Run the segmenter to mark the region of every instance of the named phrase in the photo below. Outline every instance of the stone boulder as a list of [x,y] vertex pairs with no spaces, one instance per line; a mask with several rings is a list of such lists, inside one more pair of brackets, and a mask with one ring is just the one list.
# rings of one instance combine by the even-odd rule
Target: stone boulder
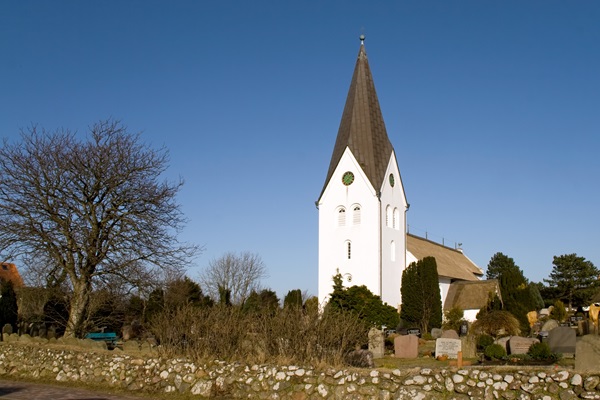
[[349,365],[353,367],[362,368],[374,368],[373,353],[367,350],[355,350],[346,354],[345,358],[345,362]]
[[598,372],[599,368],[598,360],[600,360],[600,336],[596,335],[587,335],[582,337],[577,341],[576,346],[575,369],[579,371],[591,371]]
[[541,330],[542,331],[548,332],[558,327],[559,325],[558,321],[557,321],[553,319],[549,319],[542,325]]

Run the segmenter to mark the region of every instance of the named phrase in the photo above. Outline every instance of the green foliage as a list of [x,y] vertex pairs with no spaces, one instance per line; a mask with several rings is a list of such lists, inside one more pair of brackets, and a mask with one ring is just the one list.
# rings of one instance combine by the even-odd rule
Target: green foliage
[[549,315],[550,318],[555,320],[559,322],[564,322],[567,316],[567,312],[565,306],[563,302],[559,300],[555,300],[557,301],[553,304],[553,308]]
[[304,309],[306,313],[311,314],[318,313],[319,309],[319,301],[317,296],[312,296],[306,300],[303,306]]
[[375,295],[365,286],[353,286],[348,288],[344,288],[342,282],[342,276],[338,273],[333,278],[334,284],[332,293],[327,308],[350,311],[357,313],[359,317],[371,326],[375,326],[379,327],[383,325],[390,327],[394,327],[398,325],[399,321],[399,315],[396,309],[386,303],[383,303],[380,297]]
[[486,334],[482,334],[477,337],[477,341],[476,345],[478,350],[482,351],[490,345],[494,343],[494,338],[491,336]]
[[441,327],[442,321],[442,310],[441,297],[439,287],[439,277],[437,271],[437,264],[434,257],[428,257],[411,264],[403,271],[402,278],[401,294],[402,298],[401,320],[417,325],[423,333],[429,332],[433,328]]
[[160,313],[164,310],[164,291],[160,288],[158,288],[153,290],[150,294],[147,302],[145,311],[144,316],[144,321],[149,321],[156,315]]
[[542,342],[538,343],[535,343],[530,346],[527,353],[532,359],[537,360],[549,360],[552,355],[551,349],[547,343]]
[[223,305],[230,306],[232,305],[231,298],[231,290],[226,288],[226,287],[219,285],[218,288],[219,300],[219,304]]
[[516,265],[513,259],[501,253],[496,253],[491,259],[488,265],[487,274],[488,279],[494,278],[499,280],[500,288],[504,309],[514,315],[519,321],[521,330],[525,332],[529,330],[529,324],[526,315],[530,311],[539,309],[541,304],[539,293],[536,289],[535,285],[531,285],[525,277],[522,270]]
[[283,308],[294,307],[298,308],[302,307],[302,294],[300,289],[295,289],[297,290],[290,290],[284,298]]
[[15,294],[13,282],[9,280],[1,281],[0,288],[0,330],[6,324],[10,324],[15,330],[18,316],[18,310],[16,292]]
[[486,305],[487,306],[482,307],[476,316],[477,320],[478,319],[484,315],[492,311],[497,311],[502,310],[503,306],[501,299],[500,299],[496,293],[490,293],[492,292],[488,293],[488,299]]
[[451,329],[459,332],[461,324],[466,320],[463,319],[464,315],[464,311],[458,307],[454,307],[444,313],[444,322],[442,326],[443,329],[447,330]]
[[559,256],[554,256],[553,261],[553,268],[548,279],[544,279],[550,286],[556,289],[558,298],[566,302],[571,310],[575,307],[589,305],[592,297],[596,292],[600,286],[600,270],[590,261],[573,253]]
[[472,324],[471,329],[474,332],[478,334],[486,334],[497,338],[502,333],[505,335],[518,335],[520,332],[520,325],[518,320],[509,312],[501,310],[499,311],[491,311],[480,316],[478,316],[477,320]]
[[244,302],[242,307],[242,311],[246,313],[260,313],[272,315],[278,310],[279,306],[279,300],[275,292],[269,289],[265,289],[259,292],[252,291],[248,297]]
[[485,348],[484,353],[485,357],[489,360],[501,360],[505,358],[506,358],[507,354],[505,349],[502,345],[496,344],[491,344]]
[[513,259],[507,256],[500,252],[498,252],[492,256],[488,264],[486,272],[486,279],[499,279],[503,272],[507,269],[513,268],[516,265]]

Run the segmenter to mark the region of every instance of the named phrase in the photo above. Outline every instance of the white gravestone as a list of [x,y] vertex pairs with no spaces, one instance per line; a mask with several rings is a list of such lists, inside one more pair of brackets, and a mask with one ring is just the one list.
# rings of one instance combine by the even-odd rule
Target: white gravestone
[[442,355],[446,355],[450,359],[458,359],[458,352],[462,350],[462,343],[460,339],[442,338],[437,338],[436,341],[435,356],[437,357]]

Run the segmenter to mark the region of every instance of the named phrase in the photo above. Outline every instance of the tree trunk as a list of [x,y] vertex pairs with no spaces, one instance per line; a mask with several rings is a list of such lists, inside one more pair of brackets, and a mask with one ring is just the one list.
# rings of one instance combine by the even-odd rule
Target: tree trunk
[[90,299],[91,289],[91,283],[82,279],[73,285],[73,295],[70,304],[70,308],[69,317],[65,331],[64,337],[75,337],[83,335],[83,323]]

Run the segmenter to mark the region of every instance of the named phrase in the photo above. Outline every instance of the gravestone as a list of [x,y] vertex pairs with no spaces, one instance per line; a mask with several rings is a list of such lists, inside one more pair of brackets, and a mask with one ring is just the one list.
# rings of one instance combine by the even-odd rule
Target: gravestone
[[586,335],[576,342],[576,346],[575,369],[578,371],[592,371],[597,372],[599,368],[598,364],[598,360],[600,360],[600,336],[596,335]]
[[458,352],[462,350],[462,341],[456,337],[456,339],[450,338],[442,338],[444,337],[436,339],[435,357],[446,355],[450,359],[458,359]]
[[50,339],[56,339],[57,337],[57,328],[56,326],[52,324],[48,329],[47,334],[47,338]]
[[548,332],[555,328],[559,326],[559,322],[553,319],[550,319],[544,323],[541,329],[541,331],[545,331]]
[[384,356],[385,345],[384,340],[384,336],[382,331],[375,328],[371,328],[368,334],[368,350],[372,352],[372,356],[374,359],[381,358]]
[[476,351],[477,343],[475,335],[468,335],[460,338],[461,342],[461,350],[463,354],[463,358],[476,358]]
[[574,355],[576,350],[576,333],[574,329],[569,327],[558,327],[549,332],[548,339],[548,344],[552,352],[557,353],[565,354]]
[[395,357],[400,358],[418,358],[418,346],[419,338],[414,335],[405,335],[403,336],[398,336],[394,339],[394,343]]
[[420,328],[410,328],[408,329],[407,330],[407,334],[410,335],[414,335],[420,338],[421,338],[421,332]]
[[2,331],[2,340],[6,340],[7,336],[11,335],[13,333],[13,329],[11,324],[7,323],[3,326]]
[[528,338],[516,336],[511,336],[507,343],[507,354],[527,354],[528,351],[531,345],[535,343],[539,343],[539,340],[535,338]]
[[440,338],[443,332],[442,329],[438,328],[432,328],[431,333],[431,335],[433,339],[437,339]]
[[511,337],[512,336],[506,336],[495,340],[495,342],[493,343],[501,345],[508,354],[508,348],[507,344]]
[[459,335],[462,336],[466,336],[468,333],[468,327],[469,329],[468,323],[467,321],[463,321],[460,326],[459,331]]
[[586,320],[581,320],[583,321],[578,321],[577,326],[577,334],[578,336],[582,336],[586,335],[590,333],[588,321]]
[[454,330],[450,329],[451,330],[446,330],[442,332],[441,338],[458,339],[459,339],[459,337],[458,333]]

